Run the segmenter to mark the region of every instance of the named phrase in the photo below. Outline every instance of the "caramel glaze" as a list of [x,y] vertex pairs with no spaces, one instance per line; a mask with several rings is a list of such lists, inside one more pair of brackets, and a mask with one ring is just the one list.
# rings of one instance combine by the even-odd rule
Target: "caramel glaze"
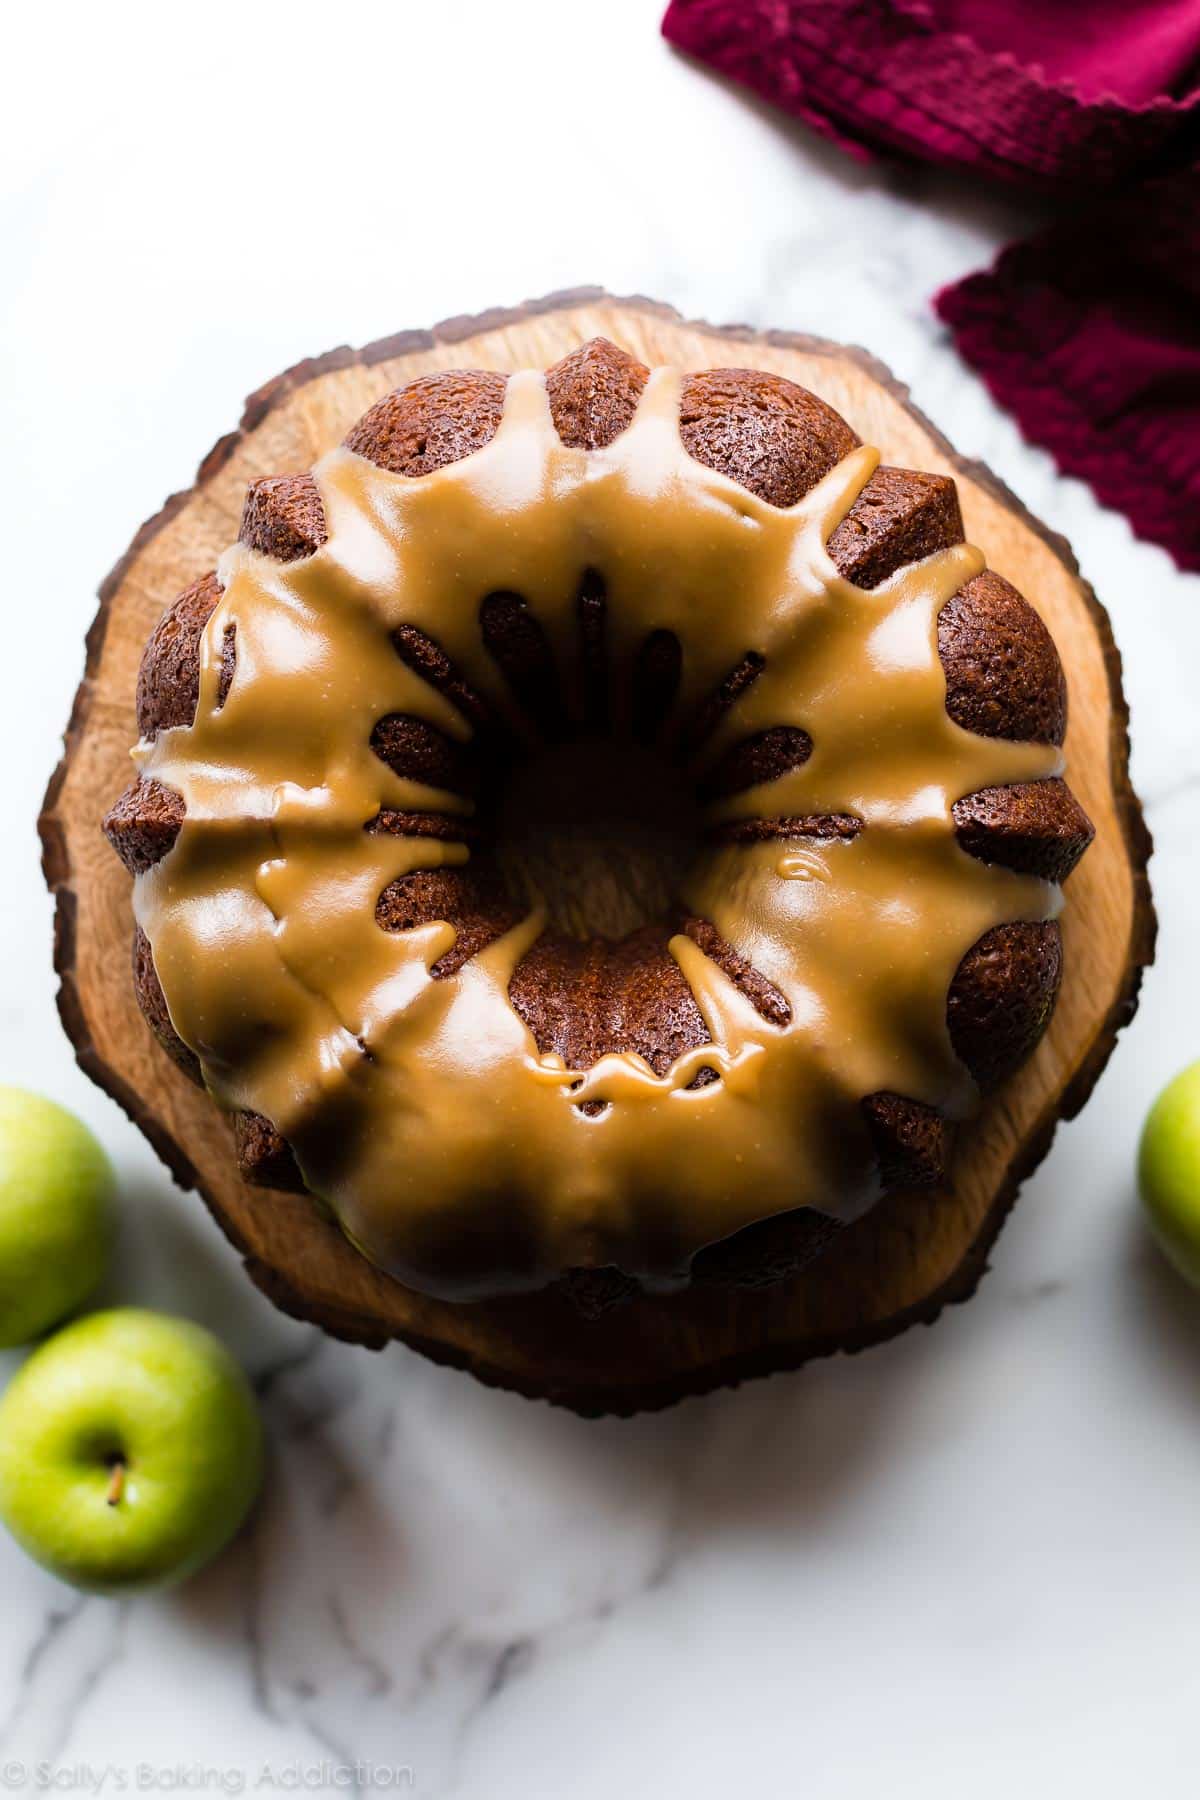
[[[679,373],[653,372],[628,428],[603,448],[567,447],[556,432],[541,374],[510,377],[498,431],[470,456],[412,480],[341,447],[314,470],[328,537],[313,554],[285,563],[238,544],[221,563],[223,593],[204,630],[195,723],[172,722],[135,753],[142,778],[181,795],[185,811],[171,852],[138,874],[134,900],[174,1025],[220,1104],[269,1118],[292,1148],[306,1183],[370,1260],[416,1288],[459,1300],[543,1286],[566,1269],[618,1267],[653,1288],[685,1282],[695,1253],[754,1222],[800,1207],[844,1223],[872,1204],[882,1183],[863,1096],[904,1094],[956,1120],[974,1109],[978,1090],[950,1045],[946,999],[962,956],[1001,923],[1052,919],[1060,892],[1050,881],[978,860],[956,838],[955,802],[994,788],[1057,777],[1063,760],[1054,745],[979,737],[949,717],[936,626],[943,605],[983,568],[978,552],[955,544],[863,590],[837,572],[826,547],[878,464],[875,451],[856,447],[794,504],[778,508],[687,455],[681,438]],[[683,913],[710,926],[671,937],[669,951],[710,1035],[657,1072],[635,1052],[612,1053],[579,1070],[540,1050],[509,998],[509,981],[544,929],[537,909],[458,962],[451,923],[381,930],[376,903],[400,878],[468,864],[473,801],[453,776],[476,729],[441,680],[396,653],[406,636],[432,643],[513,735],[532,740],[518,681],[502,677],[488,639],[525,621],[570,719],[604,716],[615,740],[636,734],[646,642],[672,645],[669,730],[689,758],[711,833],[682,885]],[[427,726],[447,748],[426,782],[395,774],[377,751],[380,720]],[[747,737],[781,746],[776,775],[733,793],[728,760]],[[604,584],[604,692],[579,649],[589,581]],[[689,732],[708,699],[741,668],[737,705]],[[750,968],[780,1004],[754,1005],[738,972]]]

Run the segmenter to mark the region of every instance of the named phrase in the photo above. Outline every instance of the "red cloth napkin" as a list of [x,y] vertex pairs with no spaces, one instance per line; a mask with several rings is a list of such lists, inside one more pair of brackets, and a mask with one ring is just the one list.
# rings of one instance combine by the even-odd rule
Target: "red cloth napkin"
[[662,27],[669,40],[798,117],[860,159],[883,153],[931,161],[1037,190],[1057,204],[1051,227],[1003,252],[993,267],[942,291],[934,303],[966,356],[1033,441],[1049,447],[1063,470],[1088,480],[1101,500],[1126,512],[1137,534],[1164,545],[1182,567],[1200,571],[1200,0],[672,0]]

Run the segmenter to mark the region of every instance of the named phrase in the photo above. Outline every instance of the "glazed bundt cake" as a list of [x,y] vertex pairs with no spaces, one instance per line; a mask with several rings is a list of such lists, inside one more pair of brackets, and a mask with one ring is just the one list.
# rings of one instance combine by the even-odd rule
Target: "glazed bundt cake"
[[246,1181],[311,1193],[371,1261],[412,1288],[460,1300],[557,1285],[592,1313],[640,1287],[774,1282],[814,1258],[886,1191],[944,1185],[953,1126],[1029,1055],[1047,1024],[1061,980],[1060,889],[1093,833],[1061,774],[1067,691],[1055,645],[1034,608],[966,544],[952,479],[881,466],[841,417],[811,392],[756,370],[652,371],[601,339],[540,372],[430,374],[377,402],[315,470],[252,483],[237,546],[172,604],[147,643],[137,683],[138,775],[104,823],[135,884],[134,984],[142,1013],[167,1052],[229,1112]]

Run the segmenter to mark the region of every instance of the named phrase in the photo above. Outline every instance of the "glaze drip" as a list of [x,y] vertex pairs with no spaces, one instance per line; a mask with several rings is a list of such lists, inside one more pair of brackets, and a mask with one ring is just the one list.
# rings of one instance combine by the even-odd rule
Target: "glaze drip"
[[[679,372],[654,371],[630,426],[605,450],[572,450],[558,440],[540,373],[510,377],[499,431],[484,449],[419,479],[389,473],[342,447],[315,468],[329,539],[307,559],[282,565],[238,545],[222,561],[223,596],[204,632],[197,716],[134,752],[142,772],[182,794],[187,812],[174,849],[136,882],[135,901],[176,1030],[197,1056],[218,1102],[268,1117],[291,1144],[306,1182],[368,1259],[416,1288],[459,1300],[542,1286],[566,1268],[616,1264],[654,1288],[683,1282],[695,1252],[755,1221],[801,1205],[849,1221],[875,1200],[880,1186],[860,1100],[883,1089],[965,1117],[978,1098],[946,1032],[946,993],[962,955],[995,924],[1054,916],[1058,889],[967,856],[954,839],[953,801],[977,789],[1058,774],[1057,749],[973,736],[948,718],[935,626],[943,602],[984,566],[977,551],[957,545],[865,592],[838,575],[824,546],[878,464],[874,450],[856,449],[793,508],[779,510],[687,456],[679,436]],[[578,593],[589,571],[604,582],[613,738],[631,733],[632,670],[650,633],[673,633],[683,650],[671,725],[678,735],[730,669],[752,653],[763,667],[691,761],[698,785],[736,738],[785,726],[809,735],[812,755],[774,780],[707,806],[708,822],[848,815],[862,824],[854,836],[714,842],[699,851],[679,896],[785,996],[791,1019],[772,1025],[687,935],[670,946],[712,1037],[659,1076],[636,1054],[608,1055],[584,1072],[541,1053],[507,997],[510,978],[545,924],[538,910],[442,980],[429,973],[455,942],[449,923],[387,933],[374,921],[378,894],[405,873],[468,861],[465,842],[368,830],[385,810],[463,818],[472,802],[393,774],[370,747],[376,722],[399,713],[466,743],[473,725],[392,648],[401,625],[423,631],[525,742],[532,731],[485,645],[480,608],[495,593],[519,595],[543,632],[572,717],[597,705],[580,675]],[[221,700],[221,647],[236,626],[237,671]]]

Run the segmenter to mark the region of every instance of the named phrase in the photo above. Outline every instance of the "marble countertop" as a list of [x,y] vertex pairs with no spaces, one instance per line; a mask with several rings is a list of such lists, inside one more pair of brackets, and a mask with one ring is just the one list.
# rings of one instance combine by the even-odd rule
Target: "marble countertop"
[[[1029,446],[959,363],[927,305],[937,285],[977,265],[1026,220],[1020,210],[927,173],[858,168],[669,52],[656,36],[657,0],[378,7],[212,3],[201,15],[142,5],[19,11],[3,139],[3,489],[7,502],[0,1077],[40,1087],[83,1113],[111,1151],[125,1191],[120,1259],[107,1293],[184,1311],[218,1328],[254,1370],[272,1441],[271,1479],[253,1526],[210,1572],[178,1593],[121,1603],[76,1597],[0,1542],[0,1784],[21,1791],[352,1791],[533,1800],[669,1793],[839,1800],[1195,1792],[1200,1671],[1200,1308],[1150,1251],[1135,1213],[1131,1167],[1141,1115],[1160,1082],[1199,1051],[1200,589]],[[585,281],[656,295],[697,316],[803,329],[865,343],[889,363],[963,452],[985,458],[1031,508],[1068,536],[1114,619],[1133,711],[1134,772],[1156,840],[1159,962],[1096,1095],[1029,1184],[976,1300],[891,1346],[626,1422],[591,1423],[481,1387],[397,1348],[372,1357],[283,1320],[253,1291],[196,1199],[176,1191],[136,1131],[75,1068],[57,1022],[33,821],[77,678],[97,579],[265,377],[307,353]]]

